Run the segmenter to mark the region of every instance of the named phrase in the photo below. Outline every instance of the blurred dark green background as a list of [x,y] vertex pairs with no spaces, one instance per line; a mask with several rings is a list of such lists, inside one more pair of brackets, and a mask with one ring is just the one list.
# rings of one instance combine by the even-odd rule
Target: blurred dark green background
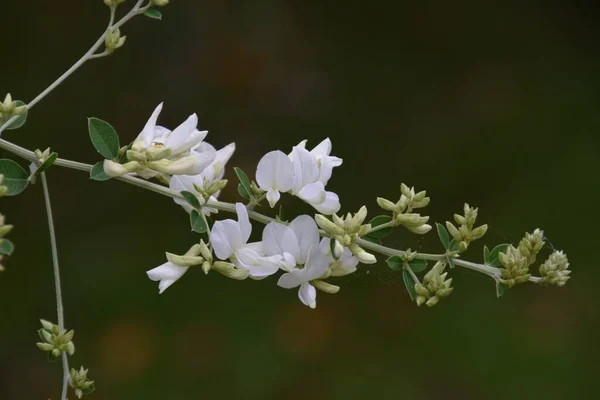
[[[320,293],[316,311],[302,306],[295,292],[277,288],[275,279],[239,282],[193,269],[161,296],[144,271],[164,262],[164,251],[182,253],[197,239],[189,230],[187,215],[169,199],[119,182],[93,182],[82,172],[53,168],[49,173],[62,267],[67,326],[76,330],[73,366],[86,365],[98,388],[92,399],[330,399],[417,399],[594,398],[600,321],[596,288],[600,278],[596,253],[600,95],[598,44],[600,8],[595,1],[503,1],[256,1],[175,1],[165,9],[163,22],[137,17],[122,30],[129,40],[115,55],[89,63],[31,111],[27,125],[2,137],[31,149],[51,147],[63,157],[91,163],[100,160],[88,140],[86,117],[95,116],[113,123],[125,143],[135,137],[158,102],[166,101],[161,123],[173,127],[194,111],[217,148],[235,140],[239,148],[231,163],[253,173],[260,156],[273,149],[287,150],[305,137],[313,145],[329,135],[344,165],[336,170],[329,187],[341,195],[343,211],[353,211],[365,203],[375,213],[375,196],[398,198],[400,181],[427,190],[433,201],[426,211],[436,222],[448,219],[467,202],[480,207],[480,219],[491,227],[484,243],[517,242],[525,231],[543,228],[554,246],[568,253],[574,273],[564,289],[520,286],[496,300],[492,281],[463,269],[453,270],[455,293],[431,310],[412,305],[401,281],[381,263],[339,280],[342,290],[334,297]],[[18,247],[0,278],[0,400],[59,398],[60,365],[49,365],[35,345],[40,317],[56,321],[51,261],[41,186],[36,184],[18,197],[2,199],[2,211],[17,228],[9,235]],[[81,56],[106,26],[107,10],[101,1],[3,1],[0,19],[5,40],[0,61],[0,92],[28,102]],[[401,231],[389,244],[432,252],[441,250],[433,233],[420,240]],[[310,210],[292,198],[286,198],[288,214]],[[466,257],[479,262],[482,243],[477,243]],[[223,201],[237,200],[233,184],[222,195]]]

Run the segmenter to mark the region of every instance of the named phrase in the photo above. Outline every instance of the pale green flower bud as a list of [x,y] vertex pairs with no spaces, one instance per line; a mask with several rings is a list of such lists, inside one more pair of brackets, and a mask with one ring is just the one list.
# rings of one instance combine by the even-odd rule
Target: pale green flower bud
[[[315,214],[315,220],[319,227],[329,234],[334,236],[343,235],[345,233],[344,229],[337,224],[331,221],[323,215],[319,214]],[[336,216],[338,218],[334,213],[333,217],[335,221]],[[343,220],[342,223],[343,225]]]
[[136,161],[140,163],[144,163],[148,161],[147,160],[145,153],[144,153],[131,149],[126,151],[127,159],[130,161]]
[[339,292],[340,288],[339,286],[333,285],[319,279],[320,280],[314,280],[310,282],[313,286],[322,291],[329,294],[334,294],[338,292]]
[[367,210],[366,206],[362,206],[356,214],[351,218],[347,228],[352,231],[357,231],[359,230],[367,215]]
[[523,283],[528,281],[531,275],[529,273],[529,265],[528,258],[522,254],[519,250],[513,246],[509,246],[506,253],[499,253],[499,260],[503,267],[505,267],[500,270],[501,276],[500,282],[510,287],[511,287],[518,283]]
[[104,160],[103,166],[104,172],[108,175],[112,177],[118,177],[130,173],[135,172],[141,169],[141,164],[137,161],[132,161],[122,164],[115,162],[111,160]]
[[378,197],[377,200],[378,205],[383,209],[387,211],[395,211],[396,209],[396,204],[384,198]]
[[488,227],[487,225],[482,225],[472,230],[470,235],[470,239],[471,241],[479,239],[484,236],[487,231]]
[[232,279],[243,280],[247,278],[249,274],[247,270],[235,268],[233,264],[226,262],[220,261],[216,261],[212,266],[212,268],[223,275]]
[[152,0],[151,2],[153,6],[155,6],[160,7],[165,6],[169,4],[169,0]]
[[458,241],[460,241],[462,240],[462,236],[458,229],[450,222],[448,221],[446,221],[446,226],[448,231],[452,237]]
[[213,256],[211,251],[208,247],[204,242],[205,241],[201,240],[199,245],[200,249],[200,253],[205,260],[212,263],[213,259]]
[[427,224],[424,224],[420,226],[414,226],[416,227],[410,226],[405,226],[407,229],[416,234],[422,235],[428,233],[432,228],[432,226]]
[[188,267],[197,265],[201,265],[205,260],[203,257],[199,256],[202,251],[202,246],[199,244],[195,244],[183,255],[177,255],[167,252],[166,255],[167,260],[172,263],[181,266]]
[[172,153],[172,149],[164,147],[164,146],[153,145],[153,146],[148,147],[145,152],[146,157],[148,161],[155,161],[160,160],[164,158],[168,158],[171,154]]
[[403,261],[408,262],[412,261],[415,257],[417,253],[416,251],[414,252],[412,252],[410,248],[405,251],[405,254],[402,255],[401,258]]
[[105,46],[108,51],[113,51],[123,46],[126,40],[126,36],[121,37],[119,28],[112,28],[107,31],[105,38]]
[[528,258],[529,265],[532,265],[535,261],[537,255],[544,245],[545,244],[543,231],[537,229],[532,233],[526,233],[522,240],[520,242],[518,246],[519,251]]
[[374,255],[367,252],[358,245],[356,243],[352,243],[348,245],[349,250],[358,258],[361,263],[368,264],[373,264],[377,262],[377,261]]
[[441,298],[449,296],[453,290],[451,286],[452,278],[446,279],[448,274],[443,272],[446,266],[445,262],[438,261],[430,271],[425,275],[422,283],[416,283],[414,288],[417,295],[417,305],[419,306],[425,304],[430,307],[431,307],[437,304]]
[[95,390],[94,381],[88,380],[87,375],[90,370],[84,369],[82,366],[79,371],[71,368],[70,375],[69,384],[74,390],[77,397],[80,398],[85,394],[90,394]]
[[564,286],[570,278],[569,262],[567,256],[561,251],[554,251],[549,257],[540,267],[539,269],[542,279],[540,283],[545,284],[556,285],[560,287]]
[[72,340],[74,336],[74,330],[59,333],[59,329],[58,326],[49,322],[41,319],[42,329],[38,330],[38,333],[43,342],[36,343],[37,347],[42,351],[49,352],[55,357],[59,357],[61,352],[65,352],[70,355],[73,355],[75,351],[75,346]]

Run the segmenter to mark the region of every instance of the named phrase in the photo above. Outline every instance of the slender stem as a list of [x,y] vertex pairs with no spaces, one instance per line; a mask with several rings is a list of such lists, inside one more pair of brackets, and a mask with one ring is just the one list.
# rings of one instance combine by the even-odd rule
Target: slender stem
[[[173,198],[182,198],[179,192],[174,191],[168,188],[136,177],[132,175],[126,175],[115,179]],[[469,269],[482,273],[496,280],[501,277],[499,268],[487,265],[475,263],[460,259],[454,259],[454,264]],[[357,239],[356,243],[363,248],[382,254],[390,256],[402,256],[406,254],[406,251],[391,248],[367,241],[363,239]],[[33,152],[0,138],[0,147],[30,161],[35,161],[36,158]],[[56,159],[55,165],[83,171],[90,171],[93,165],[62,159]],[[217,201],[208,201],[206,206],[214,208],[218,210],[232,213],[236,213],[235,204]],[[276,221],[277,220],[249,209],[248,213],[250,218],[265,224]],[[434,261],[442,261],[447,260],[446,254],[438,254],[416,253],[416,258]],[[532,282],[538,282],[541,278],[532,276],[529,280]]]
[[[50,240],[55,283],[56,298],[57,314],[59,330],[61,333],[65,331],[64,314],[64,310],[62,296],[60,272],[56,239],[49,191],[45,173],[44,171],[40,175],[42,184],[47,215]],[[67,391],[69,380],[69,370],[67,353],[62,351],[63,381],[62,394],[61,399],[66,400]]]
[[369,230],[369,234],[370,233],[381,230],[386,228],[395,227],[394,222],[393,220],[383,224],[373,227]]
[[[113,25],[114,17],[114,12],[111,12],[111,18],[108,27],[104,32],[86,53],[74,64],[56,80],[42,92],[27,104],[27,108],[28,110],[32,108],[70,76],[74,72],[93,56],[93,55],[102,44],[104,40],[109,28],[118,28],[130,19],[147,8],[145,7],[140,8],[140,6],[143,2],[143,0],[138,0],[136,4],[123,18]],[[0,127],[0,134],[18,118],[18,116],[13,116]]]

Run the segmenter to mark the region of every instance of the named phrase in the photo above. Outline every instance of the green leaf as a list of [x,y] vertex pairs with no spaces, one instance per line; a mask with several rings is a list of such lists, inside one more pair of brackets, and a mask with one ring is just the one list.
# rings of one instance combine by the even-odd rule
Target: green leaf
[[485,246],[484,244],[483,254],[484,264],[488,264],[489,266],[490,260],[490,251],[486,244]]
[[35,172],[35,175],[39,175],[41,173],[45,171],[51,166],[53,165],[59,155],[55,152],[53,152],[38,168]]
[[181,194],[186,201],[193,207],[196,209],[200,209],[201,205],[197,197],[192,193],[188,191],[182,191]]
[[241,183],[239,183],[238,186],[238,192],[242,198],[249,200],[250,199],[250,195],[249,194]]
[[0,172],[4,177],[2,184],[7,187],[6,196],[12,196],[20,194],[26,188],[29,183],[29,175],[19,164],[12,160],[8,159],[0,159]]
[[449,245],[449,246],[448,250],[452,252],[459,251],[459,241],[455,240],[457,239],[452,239]]
[[447,230],[444,226],[439,223],[436,223],[438,235],[440,240],[442,244],[447,251],[450,247],[450,243],[449,234]]
[[47,357],[49,362],[52,363],[54,363],[58,358],[53,355],[51,351],[47,353]]
[[[382,239],[387,237],[393,232],[393,227],[390,227],[382,229],[369,233],[367,236],[378,239]],[[391,221],[393,217],[386,215],[380,215],[373,218],[369,223],[373,228],[377,226],[382,225]]]
[[498,267],[502,266],[499,260],[499,254],[501,253],[505,253],[510,245],[511,244],[499,244],[501,245],[497,245],[490,253],[489,260],[489,262],[485,264],[493,266]]
[[413,278],[411,274],[405,269],[403,271],[403,278],[405,286],[413,302],[416,301],[417,295],[415,289],[415,285],[416,283]]
[[335,250],[335,245],[336,239],[332,238],[330,238],[330,252],[335,261],[336,261],[340,258],[336,256]]
[[162,20],[162,14],[161,12],[154,8],[150,8],[144,12],[144,15],[150,18],[158,20]]
[[426,269],[428,264],[426,260],[420,259],[416,259],[416,258],[408,262],[408,264],[413,272],[417,273],[422,272]]
[[86,394],[90,394],[95,391],[95,386],[92,382],[91,386],[86,389],[81,389],[82,393],[88,395]]
[[502,296],[504,293],[504,287],[500,282],[496,282],[496,294],[498,298]]
[[13,253],[14,249],[14,245],[10,240],[6,239],[2,238],[4,239],[0,239],[0,254],[9,256]]
[[192,230],[193,231],[199,233],[204,233],[208,231],[208,229],[204,220],[202,216],[197,210],[192,210],[191,214],[190,215],[190,222]]
[[248,196],[249,199],[252,192],[250,181],[248,177],[243,170],[237,167],[234,167],[234,170],[241,184]]
[[114,128],[106,122],[97,118],[88,118],[88,127],[89,135],[93,145],[99,154],[108,159],[114,159],[117,157],[120,148],[118,135]]
[[455,259],[450,257],[447,257],[447,261],[450,267],[453,268],[455,267]]
[[399,256],[390,256],[386,261],[387,264],[389,268],[395,271],[399,271],[403,270],[404,262]]
[[[18,118],[11,124],[6,128],[8,130],[12,130],[17,129],[23,126],[25,123],[27,119],[28,114],[28,110],[26,110],[24,114],[18,116]],[[17,106],[21,106],[25,105],[25,103],[19,100],[14,101],[14,102]]]
[[104,162],[99,162],[94,165],[90,171],[90,179],[98,181],[105,181],[111,179],[111,177],[104,172],[103,163]]

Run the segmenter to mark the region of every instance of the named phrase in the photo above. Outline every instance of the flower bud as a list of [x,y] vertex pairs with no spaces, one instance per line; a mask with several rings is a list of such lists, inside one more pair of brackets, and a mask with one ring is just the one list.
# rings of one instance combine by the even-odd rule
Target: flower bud
[[108,175],[112,177],[117,177],[133,172],[138,171],[141,167],[140,163],[136,161],[132,161],[122,164],[115,162],[111,160],[104,160],[103,166],[104,172]]
[[321,291],[322,291],[329,294],[334,294],[338,292],[339,292],[340,288],[339,286],[333,285],[326,282],[322,280],[318,279],[319,280],[314,280],[310,282],[311,284]]
[[153,6],[161,7],[165,6],[169,4],[169,0],[152,0],[151,2]]
[[226,262],[218,261],[213,264],[212,268],[223,275],[232,279],[243,280],[247,278],[249,274],[247,270],[235,268],[233,264]]
[[113,51],[123,46],[126,40],[126,36],[121,37],[119,28],[112,28],[107,31],[105,38],[105,46],[108,51]]
[[383,209],[389,211],[395,211],[396,207],[396,204],[384,198],[378,197],[377,200],[378,205]]
[[351,243],[348,247],[351,252],[358,258],[361,263],[368,264],[373,264],[377,262],[377,261],[374,255],[367,252],[358,245],[355,243]]

